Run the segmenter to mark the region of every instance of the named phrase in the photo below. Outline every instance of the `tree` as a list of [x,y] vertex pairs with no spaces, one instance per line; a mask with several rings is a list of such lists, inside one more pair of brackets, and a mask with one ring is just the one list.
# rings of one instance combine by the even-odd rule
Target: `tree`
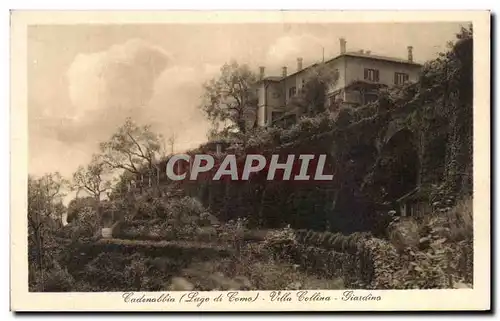
[[[104,177],[109,169],[100,156],[94,155],[90,163],[85,167],[79,166],[77,170],[73,175],[72,189],[77,191],[76,199],[78,199],[78,194],[82,190],[91,196],[94,200],[92,208],[96,211],[94,215],[101,216],[100,203],[102,193],[111,190],[111,182]],[[72,211],[71,215],[77,215],[81,213],[81,211],[77,213]],[[68,223],[70,220],[69,216],[70,212],[68,209]]]
[[328,89],[334,85],[338,78],[338,71],[330,66],[326,63],[321,63],[313,66],[306,72],[303,85],[296,96],[290,100],[288,107],[292,109],[294,108],[298,109],[299,113],[309,116],[314,116],[324,111],[326,106],[326,96]]
[[67,217],[67,222],[69,223],[77,219],[82,219],[81,217],[82,213],[86,212],[85,209],[90,209],[94,210],[96,207],[96,200],[93,196],[88,196],[86,197],[75,198],[69,202],[67,212],[68,212]]
[[73,175],[73,183],[72,188],[78,192],[83,190],[89,194],[99,203],[102,193],[109,190],[111,187],[111,182],[106,180],[103,176],[105,175],[107,170],[105,162],[101,158],[96,155],[94,155],[91,162],[85,167],[79,166],[77,170]]
[[62,202],[62,199],[65,195],[64,190],[68,185],[68,181],[61,176],[59,172],[46,174],[39,178],[37,178],[31,175],[28,176],[28,226],[34,230],[32,231],[37,231],[45,218],[49,218],[55,220],[62,220],[62,212],[55,210],[59,209],[58,204]]
[[[101,143],[100,146],[102,161],[113,169],[123,170],[142,177],[143,168],[147,168],[149,180],[156,182],[156,187],[159,180],[159,169],[155,161],[161,156],[162,144],[162,136],[154,133],[149,125],[139,126],[128,117],[126,121],[111,137],[109,141]],[[157,180],[152,179],[156,174]]]
[[248,128],[255,126],[255,118],[257,110],[257,94],[255,85],[257,78],[251,71],[247,65],[240,65],[234,61],[229,64],[224,64],[221,68],[219,77],[211,80],[204,85],[204,92],[203,101],[200,107],[217,129],[222,124],[230,123],[228,127],[234,128],[240,132],[245,133]]
[[[170,135],[168,139],[168,143],[170,148],[170,153],[172,154],[174,153],[174,149],[175,143],[177,139],[177,137],[175,133],[174,133]],[[163,156],[165,156],[164,154]]]
[[38,178],[28,175],[28,230],[29,260],[34,259],[37,266],[42,273],[44,268],[43,260],[44,254],[44,240],[49,234],[46,233],[46,229],[53,229],[61,225],[62,215],[66,208],[62,204],[62,197],[64,197],[64,191],[68,183],[58,172],[50,173]]

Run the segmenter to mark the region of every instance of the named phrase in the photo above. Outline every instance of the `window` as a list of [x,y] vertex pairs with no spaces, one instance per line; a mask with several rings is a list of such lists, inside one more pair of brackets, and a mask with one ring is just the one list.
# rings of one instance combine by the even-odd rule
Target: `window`
[[409,80],[409,75],[405,73],[400,73],[396,72],[394,75],[394,83],[395,85],[399,85],[403,84]]
[[296,87],[293,87],[289,88],[289,97],[293,97],[296,93]]
[[378,82],[379,82],[379,70],[365,68],[364,71],[364,79],[369,81]]

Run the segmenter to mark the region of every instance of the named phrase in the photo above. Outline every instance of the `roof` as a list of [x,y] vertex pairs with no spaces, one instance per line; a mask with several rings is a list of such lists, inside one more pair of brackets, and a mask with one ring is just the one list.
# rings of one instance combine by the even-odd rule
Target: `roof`
[[[364,53],[356,52],[348,52],[344,54],[341,54],[326,61],[323,63],[328,63],[338,59],[342,57],[352,57],[361,58],[372,59],[397,63],[409,65],[412,65],[416,67],[421,67],[422,65],[418,63],[409,61],[404,59],[386,56],[376,55]],[[271,81],[278,82],[286,78],[288,78],[305,71],[309,69],[318,65],[320,63],[315,63],[302,69],[294,72],[286,76],[287,77],[271,76],[266,77],[261,81]]]
[[424,200],[428,199],[428,192],[425,188],[417,187],[416,188],[412,190],[395,201],[398,203],[400,203],[413,200]]
[[[415,62],[411,62],[407,60],[393,57],[383,56],[363,53],[357,52],[349,52],[339,56],[337,57],[346,56],[354,57],[371,59],[387,61],[392,62],[405,64],[417,66],[421,66],[421,64]],[[338,58],[336,57],[331,60]]]
[[283,78],[284,77],[272,76],[267,76],[269,77],[265,77],[265,78],[261,80],[264,81],[274,81],[278,82],[282,80]]

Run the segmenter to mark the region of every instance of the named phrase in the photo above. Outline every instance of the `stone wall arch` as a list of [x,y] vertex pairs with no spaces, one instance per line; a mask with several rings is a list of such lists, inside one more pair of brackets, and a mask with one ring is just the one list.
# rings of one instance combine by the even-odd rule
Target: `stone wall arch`
[[375,175],[381,185],[388,200],[395,200],[413,189],[418,185],[420,170],[420,162],[418,146],[416,143],[416,136],[411,130],[406,127],[400,127],[396,126],[386,132],[384,139],[385,144],[381,148]]

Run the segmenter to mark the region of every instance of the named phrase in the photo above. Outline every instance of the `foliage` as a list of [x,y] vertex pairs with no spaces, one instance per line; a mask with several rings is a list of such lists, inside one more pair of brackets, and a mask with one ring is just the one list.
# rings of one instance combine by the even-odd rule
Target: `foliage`
[[90,210],[95,211],[97,203],[94,197],[90,196],[86,197],[81,197],[72,199],[68,204],[68,208],[67,221],[69,223],[77,219],[85,220],[89,218]]
[[204,85],[204,92],[203,101],[200,108],[207,116],[210,121],[215,125],[215,133],[219,131],[218,126],[230,122],[229,126],[221,130],[235,129],[240,132],[245,133],[247,129],[254,127],[257,108],[256,83],[256,76],[252,73],[247,65],[239,65],[235,60],[230,63],[225,64],[221,67],[219,77],[211,80]]
[[170,201],[168,205],[169,207],[170,215],[177,218],[188,217],[200,217],[202,213],[206,211],[202,203],[198,199],[191,197],[185,197],[178,199],[174,199]]
[[62,268],[59,264],[55,263],[52,268],[45,270],[46,271],[31,270],[30,273],[32,277],[32,281],[30,284],[29,290],[32,292],[68,292],[74,290],[75,286],[75,281],[72,275],[68,271],[67,269]]
[[72,237],[75,238],[86,237],[90,237],[96,234],[100,230],[101,224],[101,217],[99,217],[98,213],[94,208],[86,207],[81,210],[77,219],[73,220],[70,224],[73,229]]
[[414,219],[410,218],[402,218],[401,220],[393,221],[389,226],[389,240],[398,250],[402,251],[408,248],[418,248],[420,239],[418,223]]
[[270,256],[266,249],[258,244],[249,244],[242,247],[240,255],[237,257],[225,258],[213,261],[196,263],[191,265],[183,271],[183,276],[191,281],[195,288],[201,290],[281,290],[288,289],[292,290],[305,289],[339,289],[343,288],[343,284],[342,279],[334,278],[336,279],[322,278],[306,273],[298,268],[298,265],[277,261]]
[[333,279],[321,278],[301,271],[297,265],[275,261],[269,256],[264,248],[246,244],[241,250],[241,255],[236,257],[223,255],[213,252],[210,256],[202,255],[203,251],[191,252],[187,255],[181,251],[172,252],[174,247],[160,249],[154,253],[139,249],[130,242],[119,250],[108,248],[106,252],[99,253],[72,272],[76,281],[70,291],[157,291],[196,290],[200,291],[213,290],[258,290],[305,289],[339,289],[344,287],[341,279]]
[[[34,268],[30,271],[35,271],[39,274],[35,274],[32,278],[42,277],[46,269],[48,264],[51,264],[51,258],[58,249],[56,248],[53,233],[62,226],[62,217],[66,209],[62,202],[65,188],[69,183],[58,173],[50,173],[38,178],[32,176],[28,176],[28,263]],[[42,286],[44,281],[38,280]]]
[[349,288],[399,289],[423,289],[471,287],[473,279],[473,252],[471,215],[472,199],[458,200],[457,205],[445,213],[438,212],[420,222],[410,219],[395,222],[390,228],[391,242],[377,238],[365,233],[356,233],[348,235],[315,232],[310,230],[297,230],[293,232],[294,237],[291,241],[279,242],[275,239],[289,240],[292,230],[277,231],[274,235],[282,237],[273,238],[272,252],[281,253],[279,257],[300,264],[303,268],[308,268],[315,274],[326,275],[332,271],[336,277],[342,277]]
[[[184,248],[160,242],[125,241],[119,244],[110,241],[97,244],[89,250],[103,252],[89,264],[72,264],[84,267],[76,283],[64,270],[55,263],[57,218],[66,209],[56,201],[61,195],[62,179],[51,175],[47,181],[29,177],[28,197],[30,268],[30,288],[54,288],[51,284],[60,282],[62,290],[73,287],[89,288],[80,281],[86,279],[102,283],[100,290],[125,289],[163,289],[169,287],[170,276],[182,274],[191,254],[210,262],[208,269],[223,269],[223,274],[204,278],[216,282],[216,287],[229,288],[233,286],[227,279],[243,275],[251,281],[245,288],[303,287],[290,284],[298,269],[336,279],[341,278],[348,288],[365,287],[381,289],[448,288],[458,283],[472,284],[472,199],[454,200],[471,192],[472,161],[472,29],[463,29],[449,49],[438,58],[425,64],[418,84],[406,85],[383,92],[377,102],[354,108],[344,107],[335,115],[325,110],[324,93],[326,82],[321,74],[313,75],[291,104],[300,109],[303,116],[292,128],[252,128],[255,123],[245,121],[255,116],[255,78],[247,67],[233,63],[222,68],[220,77],[208,82],[202,108],[214,125],[231,125],[214,132],[244,144],[231,144],[227,151],[242,157],[247,154],[294,153],[328,154],[332,160],[326,165],[335,173],[333,181],[323,184],[294,184],[290,182],[267,181],[263,175],[255,175],[247,182],[187,182],[183,187],[186,194],[198,196],[166,199],[149,196],[129,197],[128,184],[142,174],[159,168],[156,157],[161,151],[161,137],[152,132],[149,126],[139,126],[128,120],[108,141],[101,144],[102,160],[111,168],[125,170],[113,195],[114,212],[129,213],[122,238],[157,240],[195,240],[211,243],[215,239],[238,249],[232,261],[221,259],[219,250],[208,251],[204,248]],[[407,219],[389,225],[389,240],[377,238],[365,232],[383,231],[388,223],[387,216],[381,215],[403,191],[400,175],[385,175],[409,164],[409,157],[418,162],[421,182],[438,183],[429,194],[434,208],[422,221]],[[91,225],[76,225],[71,236],[75,239],[91,234],[94,211],[83,201],[70,204],[71,213]],[[397,136],[385,145],[379,144],[394,120],[400,121],[410,134]],[[259,228],[279,228],[266,233],[262,244],[246,244],[250,225]],[[166,253],[177,258],[172,262],[159,258]],[[208,289],[209,285],[189,279],[199,288]],[[144,259],[144,253],[158,260]],[[401,154],[412,155],[402,159]]]
[[111,186],[111,182],[105,180],[106,170],[107,170],[106,165],[98,156],[94,155],[91,162],[85,167],[82,166],[81,165],[73,175],[73,180],[72,189],[76,190],[78,196],[78,192],[82,190],[94,197],[98,201],[99,201],[103,192],[110,190]]
[[325,111],[326,101],[326,93],[330,87],[334,87],[338,78],[338,71],[324,63],[319,63],[308,69],[304,77],[304,82],[302,87],[296,96],[291,99],[287,108],[296,108],[299,110],[299,114],[310,117],[314,116]]
[[273,246],[273,244],[278,243],[292,243],[296,242],[296,235],[294,230],[288,225],[288,226],[282,229],[273,230],[267,233],[267,234],[264,240],[264,245],[267,246]]
[[141,170],[145,165],[151,176],[155,175],[154,171],[156,163],[156,159],[158,159],[161,153],[162,143],[162,137],[152,131],[149,125],[140,126],[134,122],[128,117],[124,124],[113,134],[109,140],[100,144],[100,148],[102,155],[102,161],[113,169],[124,170],[137,175],[141,175]]
[[439,236],[455,242],[472,239],[473,235],[473,202],[472,197],[468,196],[459,200],[455,206],[445,209],[444,211],[440,210],[432,215],[425,217],[425,221],[422,224],[421,230],[439,235]]
[[50,173],[38,178],[32,176],[28,176],[28,222],[31,227],[36,229],[39,224],[41,224],[40,219],[49,218],[57,220],[61,220],[63,208],[59,207],[65,194],[65,189],[68,185],[68,181],[63,178],[58,172],[54,173]]
[[[174,198],[166,200],[154,197],[138,197],[132,206],[136,209],[134,216],[126,220],[121,229],[119,237],[130,239],[153,240],[161,240],[190,239],[198,237],[207,237],[207,233],[213,236],[214,232],[207,228],[219,223],[217,219],[207,211],[199,201],[192,197]],[[125,209],[121,211],[131,211]]]
[[[471,191],[472,159],[472,113],[470,72],[472,64],[472,31],[464,28],[456,39],[440,57],[424,65],[419,83],[384,89],[377,101],[357,108],[342,107],[336,115],[315,108],[313,112],[305,111],[302,118],[290,128],[258,128],[247,131],[240,140],[245,143],[238,148],[228,149],[226,153],[235,153],[240,157],[250,154],[302,153],[327,154],[328,168],[335,173],[333,181],[312,187],[307,184],[297,185],[292,182],[266,181],[263,175],[255,175],[246,185],[235,182],[190,182],[185,185],[187,193],[193,195],[207,195],[200,199],[223,221],[245,215],[253,223],[269,229],[288,224],[295,228],[307,228],[345,233],[360,231],[371,231],[379,234],[388,222],[379,212],[381,208],[389,210],[393,202],[418,184],[436,183],[445,180],[449,190],[465,189]],[[311,105],[300,100],[308,93],[305,87],[290,104],[307,106]],[[311,75],[312,84],[326,84],[321,75]],[[390,137],[391,126],[404,128]]]

